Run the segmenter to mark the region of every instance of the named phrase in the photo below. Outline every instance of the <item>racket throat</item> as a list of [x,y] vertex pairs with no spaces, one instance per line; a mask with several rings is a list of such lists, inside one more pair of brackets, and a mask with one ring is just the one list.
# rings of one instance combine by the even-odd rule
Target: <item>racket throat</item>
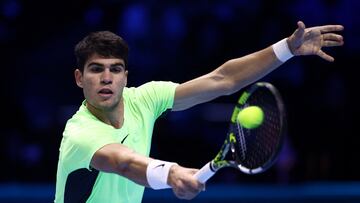
[[226,160],[223,160],[219,161],[212,161],[210,165],[210,169],[214,172],[216,172],[220,169],[226,167],[237,167],[235,163],[236,162]]

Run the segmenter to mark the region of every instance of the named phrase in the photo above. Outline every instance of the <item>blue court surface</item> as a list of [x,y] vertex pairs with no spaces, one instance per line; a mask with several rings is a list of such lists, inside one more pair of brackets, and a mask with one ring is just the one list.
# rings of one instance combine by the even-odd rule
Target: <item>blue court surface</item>
[[[206,191],[202,193],[197,197],[191,201],[179,200],[174,196],[170,189],[157,191],[146,189],[143,203],[152,203],[165,202],[176,203],[180,202],[209,203],[225,203],[229,202],[254,203],[283,203],[287,202],[296,203],[333,203],[337,202],[346,203],[360,203],[360,182],[313,182],[309,183],[302,183],[290,185],[278,185],[266,184],[260,185],[256,184],[240,185],[225,185],[208,184]],[[54,192],[54,185],[50,184],[26,184],[11,183],[7,184],[0,184],[0,203],[18,203],[22,202],[33,203],[46,203],[53,202]]]

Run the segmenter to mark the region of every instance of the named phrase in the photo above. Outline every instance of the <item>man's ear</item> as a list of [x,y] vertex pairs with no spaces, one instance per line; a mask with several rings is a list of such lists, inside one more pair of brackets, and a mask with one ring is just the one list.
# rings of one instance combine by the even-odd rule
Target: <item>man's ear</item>
[[127,81],[128,75],[128,71],[126,69],[125,74],[126,78],[125,82],[125,86],[127,86]]
[[82,81],[83,77],[82,72],[78,69],[77,68],[74,72],[75,80],[78,87],[83,88],[83,84]]

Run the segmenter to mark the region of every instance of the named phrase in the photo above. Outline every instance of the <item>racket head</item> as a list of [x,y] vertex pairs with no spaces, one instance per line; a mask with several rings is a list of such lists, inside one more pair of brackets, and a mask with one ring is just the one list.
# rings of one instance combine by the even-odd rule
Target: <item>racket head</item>
[[[284,140],[286,129],[286,114],[283,100],[279,92],[272,84],[265,82],[258,82],[249,87],[240,97],[237,104],[234,109],[231,119],[228,135],[228,141],[230,144],[233,157],[235,161],[231,163],[231,166],[236,167],[243,172],[247,174],[255,174],[263,172],[270,168],[275,163],[282,146]],[[237,120],[237,116],[240,111],[249,106],[257,106],[261,108],[264,113],[264,118],[263,122],[259,127],[252,129],[245,129]]]

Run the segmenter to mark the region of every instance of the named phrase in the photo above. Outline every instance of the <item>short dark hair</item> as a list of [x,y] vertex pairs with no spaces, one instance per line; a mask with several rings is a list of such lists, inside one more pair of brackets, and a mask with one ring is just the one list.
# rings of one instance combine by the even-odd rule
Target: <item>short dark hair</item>
[[84,70],[84,66],[87,60],[94,54],[98,54],[104,57],[113,57],[123,59],[125,64],[125,69],[128,69],[128,52],[129,48],[125,40],[124,40],[119,36],[109,31],[100,31],[96,32],[92,32],[83,39],[76,45],[74,50],[77,61],[78,68],[82,71]]

